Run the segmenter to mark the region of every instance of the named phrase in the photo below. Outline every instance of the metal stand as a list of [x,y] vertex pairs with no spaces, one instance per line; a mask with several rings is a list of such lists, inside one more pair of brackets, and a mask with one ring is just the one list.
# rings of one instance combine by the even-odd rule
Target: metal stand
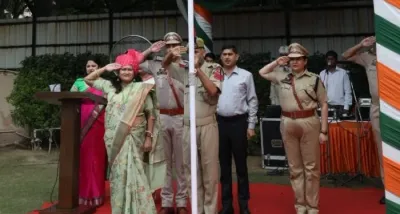
[[327,146],[327,161],[328,169],[328,173],[321,177],[320,179],[322,180],[324,179],[329,180],[333,180],[336,186],[337,184],[337,182],[342,183],[344,182],[338,178],[333,173],[332,175],[331,167],[331,163],[330,156],[331,158],[330,147],[330,143],[328,139]]
[[363,183],[365,178],[369,179],[370,180],[366,175],[362,173],[361,166],[361,132],[362,134],[361,126],[363,121],[361,113],[359,104],[351,79],[350,75],[348,74],[352,91],[354,97],[355,103],[356,112],[355,113],[357,125],[357,170],[355,175],[342,183],[342,187],[343,186],[354,180],[358,179],[361,183]]

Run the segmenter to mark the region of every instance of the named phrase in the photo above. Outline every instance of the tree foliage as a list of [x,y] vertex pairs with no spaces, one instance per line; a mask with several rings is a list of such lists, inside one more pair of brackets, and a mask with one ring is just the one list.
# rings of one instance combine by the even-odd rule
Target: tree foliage
[[[78,54],[77,56],[67,53],[61,55],[53,54],[49,54],[33,57],[32,56],[27,58],[22,62],[22,66],[16,79],[11,93],[7,100],[14,108],[11,113],[14,123],[22,127],[34,128],[57,127],[60,125],[60,121],[59,106],[51,105],[33,98],[34,94],[40,91],[49,91],[49,84],[61,84],[62,90],[69,90],[75,79],[84,75],[86,62],[91,53]],[[108,62],[108,56],[97,54],[95,56],[102,65]]]

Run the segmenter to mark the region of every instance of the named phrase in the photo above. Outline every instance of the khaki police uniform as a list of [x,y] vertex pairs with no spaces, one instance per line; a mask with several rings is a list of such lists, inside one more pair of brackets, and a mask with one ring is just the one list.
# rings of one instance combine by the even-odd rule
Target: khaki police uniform
[[[218,100],[218,96],[213,97],[209,96],[200,80],[197,77],[195,98],[196,102],[196,135],[198,156],[197,161],[197,173],[198,211],[199,214],[217,214],[217,208],[218,185],[219,179],[218,174],[219,170],[218,157],[219,146],[218,127],[215,114]],[[187,63],[180,63],[173,63],[169,66],[168,70],[173,77],[184,83],[185,87],[184,98],[184,127],[183,142],[184,164],[188,185],[189,195],[191,187],[190,142],[190,116],[188,74]],[[222,77],[219,64],[204,62],[201,69],[220,90]]]
[[145,71],[150,71],[155,78],[156,88],[160,111],[160,117],[162,128],[162,137],[164,144],[164,148],[167,165],[167,172],[165,184],[161,191],[162,207],[167,208],[172,208],[173,206],[174,194],[172,182],[173,174],[173,169],[175,169],[177,181],[177,192],[175,198],[177,207],[186,207],[187,199],[187,187],[183,167],[183,153],[182,148],[183,120],[184,106],[183,101],[184,87],[182,83],[172,78],[168,75],[166,70],[162,68],[162,57],[157,57],[153,60],[148,60],[140,65],[141,69]]
[[372,126],[374,136],[377,146],[378,153],[380,165],[380,171],[382,182],[384,179],[382,153],[382,142],[380,130],[380,124],[379,120],[380,112],[379,96],[378,87],[378,82],[376,66],[377,56],[369,52],[364,52],[354,56],[351,60],[365,67],[366,72],[369,85],[369,88],[371,96],[371,101],[372,101],[370,109],[370,119]]
[[[279,85],[279,97],[282,113],[280,128],[289,165],[290,179],[295,195],[295,207],[298,214],[314,214],[318,213],[320,177],[320,150],[319,137],[321,129],[321,123],[316,111],[319,103],[321,105],[327,102],[327,95],[322,83],[317,75],[306,70],[300,74],[294,73],[286,74],[282,72],[270,72],[263,77]],[[308,55],[307,50],[299,44],[295,43],[289,46],[289,57],[299,57]]]
[[[280,85],[275,83],[271,82],[270,91],[270,96],[271,105],[280,105],[279,100],[279,95]],[[286,74],[286,75],[290,73],[290,70],[288,66],[278,66],[271,72],[281,72]]]
[[[156,88],[160,111],[160,117],[162,128],[162,137],[164,144],[164,148],[167,165],[167,172],[165,184],[161,191],[162,207],[166,209],[161,210],[161,213],[173,213],[174,192],[172,182],[173,174],[173,168],[175,169],[177,182],[177,192],[175,197],[176,205],[178,209],[177,213],[186,213],[187,201],[187,186],[183,164],[183,155],[182,146],[183,136],[184,88],[182,83],[172,78],[164,68],[162,68],[162,57],[155,57],[155,59],[146,61],[140,65],[141,70],[152,74],[155,79],[156,84]],[[174,32],[169,32],[164,37],[165,44],[181,44],[182,40],[180,36]]]

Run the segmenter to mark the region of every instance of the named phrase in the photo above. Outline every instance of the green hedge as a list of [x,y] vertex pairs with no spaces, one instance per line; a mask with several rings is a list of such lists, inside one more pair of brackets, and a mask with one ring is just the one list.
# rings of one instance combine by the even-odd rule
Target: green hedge
[[[86,63],[91,53],[86,53],[75,56],[69,53],[61,54],[49,54],[33,57],[29,57],[22,61],[22,67],[19,71],[19,73],[15,80],[13,89],[7,100],[14,108],[11,113],[14,122],[17,126],[26,127],[30,129],[52,127],[58,127],[60,124],[60,106],[51,105],[33,98],[34,94],[39,91],[49,91],[49,84],[61,84],[62,90],[69,90],[75,80],[79,77],[84,76]],[[102,64],[106,64],[109,58],[105,55],[95,54],[94,57]]]
[[[50,54],[27,58],[22,62],[22,66],[15,81],[13,91],[7,99],[14,108],[11,113],[14,123],[22,127],[34,128],[57,127],[60,125],[60,107],[52,105],[33,99],[34,94],[39,91],[49,91],[48,85],[57,83],[61,84],[63,90],[69,90],[75,79],[84,76],[85,72],[85,65],[91,53],[86,53],[75,55],[67,53],[63,54]],[[270,53],[252,54],[243,53],[237,66],[239,66],[253,73],[257,94],[259,101],[259,109],[258,116],[263,117],[266,106],[270,103],[269,97],[270,83],[260,77],[257,71],[272,60]],[[363,68],[357,65],[351,64],[345,68],[353,70],[352,77],[358,95],[369,96],[368,86]],[[317,73],[324,69],[324,58],[322,54],[317,53],[310,57],[308,65],[310,71]],[[258,125],[256,129],[257,136],[251,140],[249,150],[251,154],[260,154],[260,136]],[[100,54],[94,55],[102,66],[108,63],[108,56]],[[104,78],[111,78],[109,75]]]

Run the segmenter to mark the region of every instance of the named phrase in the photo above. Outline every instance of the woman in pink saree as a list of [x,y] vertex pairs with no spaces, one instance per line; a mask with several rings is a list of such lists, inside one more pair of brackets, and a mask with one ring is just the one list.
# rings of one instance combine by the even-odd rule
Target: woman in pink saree
[[[103,204],[105,191],[105,176],[104,176],[106,164],[106,151],[104,141],[104,135],[105,131],[104,124],[104,106],[96,104],[92,101],[88,99],[84,99],[81,105],[81,138],[80,157],[79,180],[79,204],[94,206],[99,206]],[[103,95],[102,91],[89,86],[85,83],[83,78],[78,78],[73,85],[71,89],[72,92],[89,92],[101,96]],[[99,68],[95,60],[87,60],[86,69],[87,75]]]

